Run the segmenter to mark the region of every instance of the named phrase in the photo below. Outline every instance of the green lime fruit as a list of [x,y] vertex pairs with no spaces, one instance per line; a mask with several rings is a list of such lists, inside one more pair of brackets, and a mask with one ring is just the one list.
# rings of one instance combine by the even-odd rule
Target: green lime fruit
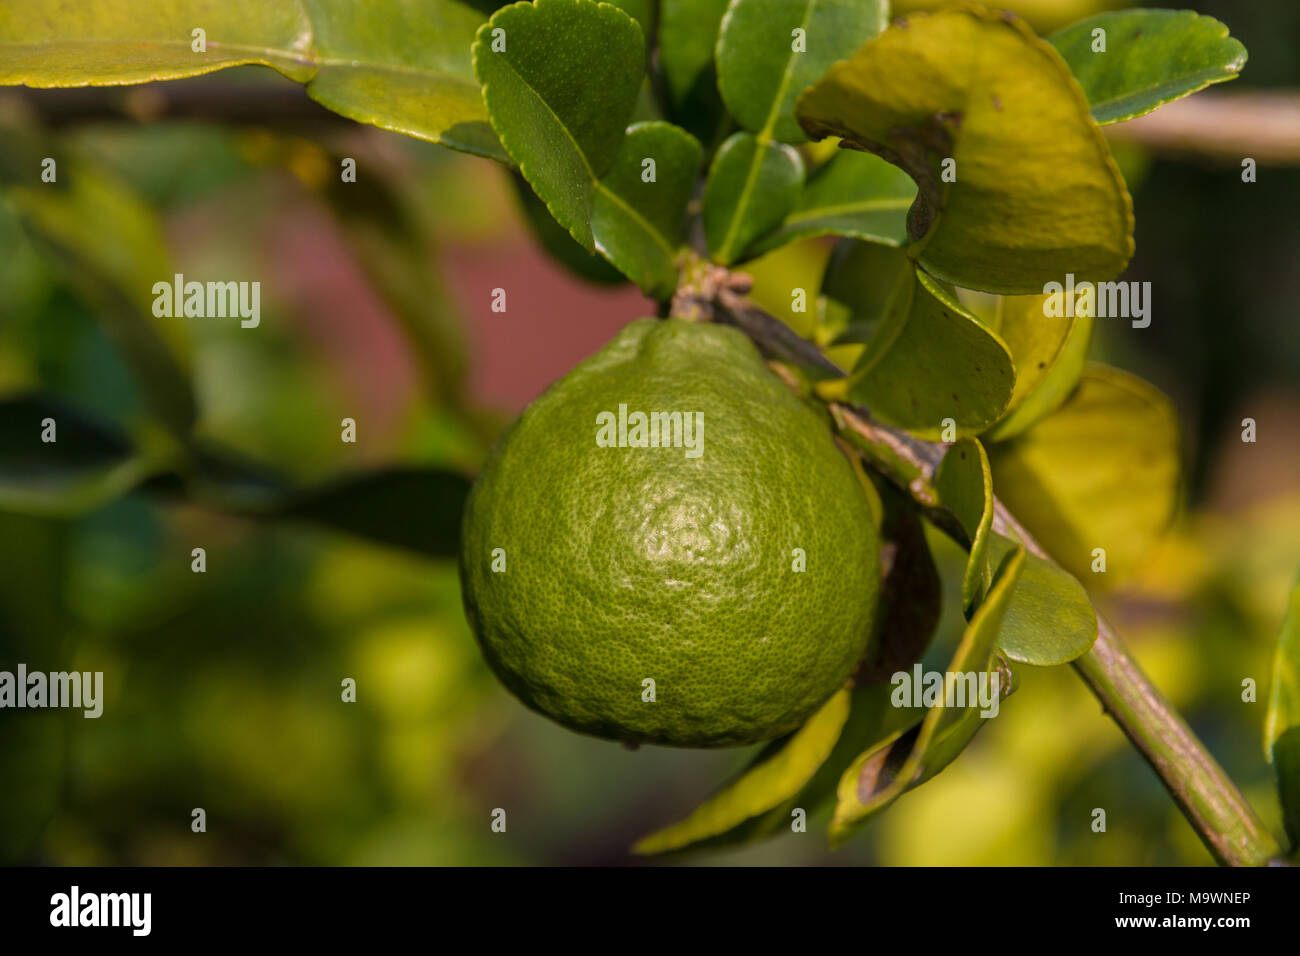
[[574,730],[629,742],[701,747],[738,745],[778,737],[798,727],[844,682],[867,649],[879,586],[878,538],[870,502],[857,474],[831,437],[828,419],[770,372],[752,343],[736,329],[711,324],[645,319],[629,323],[607,346],[553,385],[510,426],[493,449],[466,503],[460,566],[466,614],[493,671],[525,704]]

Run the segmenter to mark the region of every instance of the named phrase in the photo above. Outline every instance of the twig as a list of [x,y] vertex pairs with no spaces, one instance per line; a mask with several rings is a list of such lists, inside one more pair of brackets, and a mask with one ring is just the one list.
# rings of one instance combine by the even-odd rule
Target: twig
[[[1159,776],[1179,807],[1217,861],[1226,865],[1262,865],[1280,861],[1281,849],[1225,772],[1141,670],[1110,625],[1098,613],[1098,637],[1092,649],[1072,664],[1110,715]],[[873,420],[865,408],[839,403],[831,403],[829,410],[881,474],[914,499],[944,532],[964,543],[964,532],[937,503],[932,484],[934,472],[946,451],[945,444],[925,441]],[[750,335],[767,355],[844,374],[813,345],[773,317],[731,292],[718,295],[716,319],[735,325]],[[1045,560],[1053,559],[996,497],[993,524],[995,531],[1022,542],[1028,551]]]

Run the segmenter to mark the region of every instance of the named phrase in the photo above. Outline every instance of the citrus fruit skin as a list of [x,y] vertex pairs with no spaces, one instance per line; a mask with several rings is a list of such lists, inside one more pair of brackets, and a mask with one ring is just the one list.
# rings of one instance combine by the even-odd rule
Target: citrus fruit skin
[[[752,343],[735,328],[676,320],[639,319],[625,327],[610,344],[558,381],[524,411],[496,443],[466,502],[460,568],[466,614],[493,671],[522,702],[574,730],[624,741],[699,747],[738,745],[772,738],[796,729],[848,676],[867,647],[879,584],[877,534],[870,505],[857,476],[830,436],[829,422],[769,371]],[[600,412],[618,414],[620,403],[629,411],[702,413],[704,425],[699,457],[688,457],[686,447],[600,447],[596,440]],[[797,549],[803,549],[807,570],[797,571]]]

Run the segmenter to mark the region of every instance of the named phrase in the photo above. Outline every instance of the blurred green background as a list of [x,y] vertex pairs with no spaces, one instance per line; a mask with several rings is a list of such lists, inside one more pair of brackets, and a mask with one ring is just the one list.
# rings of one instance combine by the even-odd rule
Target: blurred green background
[[[72,518],[39,518],[0,508],[0,668],[104,671],[104,716],[88,721],[77,711],[0,711],[0,862],[55,864],[618,864],[635,838],[686,813],[753,753],[626,748],[572,734],[525,710],[489,677],[463,618],[454,564],[304,524],[241,519],[141,490]],[[473,471],[499,429],[547,384],[651,306],[634,291],[576,280],[539,250],[510,175],[492,164],[320,114],[270,123],[152,120],[148,88],[95,93],[143,120],[101,119],[66,106],[77,91],[0,98],[0,154],[35,149],[94,180],[100,201],[87,207],[84,236],[129,258],[161,236],[169,274],[262,281],[261,327],[214,319],[158,319],[191,363],[202,437],[300,484],[396,463]],[[1092,355],[1142,374],[1170,394],[1184,419],[1187,470],[1186,513],[1137,578],[1098,599],[1144,665],[1276,831],[1279,815],[1260,741],[1272,647],[1300,557],[1300,338],[1293,333],[1300,283],[1300,168],[1261,167],[1257,184],[1242,184],[1236,164],[1156,157],[1116,144],[1136,204],[1138,254],[1125,278],[1153,282],[1155,319],[1145,332],[1102,321]],[[1069,668],[1024,671],[1022,687],[954,766],[898,803],[843,852],[826,852],[822,809],[807,829],[746,848],[684,858],[708,864],[1207,864],[1211,859],[1151,774]],[[147,437],[144,397],[101,322],[101,303],[77,279],[81,265],[27,233],[11,202],[0,200],[0,395],[39,387]],[[1300,10],[1279,2],[1194,4],[1228,23],[1251,53],[1240,87],[1300,87]],[[191,89],[282,89],[289,81],[239,69],[171,85]],[[940,641],[957,633],[961,555],[935,538],[948,590]],[[755,265],[760,288],[826,252],[814,243]],[[1108,4],[1038,2],[1022,6],[1047,28]],[[359,183],[338,186],[339,157],[357,158]],[[342,417],[359,423],[356,445],[338,440]],[[1257,419],[1259,442],[1240,442],[1240,420]],[[1108,833],[1090,831],[1092,807],[1107,808]],[[207,573],[190,572],[191,548],[207,549]],[[1260,684],[1257,704],[1240,700],[1244,677]],[[357,680],[357,703],[340,701],[341,680]],[[194,807],[207,811],[207,833],[190,832]],[[508,290],[507,312],[490,310],[495,287]],[[493,809],[507,810],[507,832],[491,832]]]

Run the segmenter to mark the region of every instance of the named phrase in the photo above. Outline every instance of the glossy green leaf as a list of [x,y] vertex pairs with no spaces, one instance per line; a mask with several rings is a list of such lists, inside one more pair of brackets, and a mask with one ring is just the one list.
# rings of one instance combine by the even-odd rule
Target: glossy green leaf
[[[828,831],[832,847],[841,845],[869,819],[908,790],[934,776],[958,756],[979,729],[983,720],[979,701],[965,701],[965,706],[946,706],[941,695],[937,704],[929,708],[919,726],[901,731],[860,755],[843,774],[838,787],[838,803]],[[1017,550],[1000,564],[986,600],[976,609],[946,670],[947,674],[987,673],[992,687],[995,674],[999,698],[1009,691],[1009,682],[994,658],[994,646],[1010,597],[1024,565],[1024,551]]]
[[875,324],[849,379],[848,395],[853,401],[866,405],[879,420],[932,440],[944,437],[944,419],[953,420],[956,438],[980,433],[1000,417],[1010,397],[1015,382],[1011,356],[1005,344],[961,305],[949,290],[913,266],[901,250],[894,250],[894,273],[883,315]]
[[671,297],[677,278],[676,260],[684,227],[686,206],[691,197],[702,159],[702,150],[698,142],[681,128],[662,121],[639,123],[629,128],[613,167],[595,188],[590,218],[596,249],[653,298],[663,300]]
[[[556,219],[587,249],[596,251],[590,220],[593,195],[600,179],[614,167],[641,82],[644,42],[639,25],[619,9],[585,0],[539,0],[535,4],[515,3],[497,12],[479,31],[473,47],[474,65],[493,126],[507,152]],[[493,51],[493,32],[505,42],[505,50]]]
[[981,443],[975,439],[966,439],[951,446],[935,472],[934,485],[940,504],[954,515],[966,533],[969,544],[968,562],[963,577],[962,591],[963,609],[968,615],[983,597],[991,582],[993,565],[986,552],[993,519],[993,488],[988,457]]
[[153,286],[173,279],[160,224],[152,209],[128,188],[98,168],[73,157],[60,157],[59,183],[45,184],[38,182],[39,160],[28,163],[28,180],[12,184],[5,194],[23,219],[31,236],[41,242],[65,268],[73,287],[96,307],[96,313],[132,372],[153,415],[177,435],[188,435],[198,414],[190,382],[191,344],[184,316],[155,316]]
[[[264,64],[307,86],[308,94],[325,106],[349,118],[508,162],[491,128],[470,57],[470,44],[485,15],[463,0],[379,0],[363,5],[347,0],[185,0],[143,4],[130,0],[99,0],[92,4],[70,4],[52,0],[31,0],[0,12],[0,84],[47,86],[118,85],[191,76],[239,64]],[[206,52],[194,52],[193,29],[205,30]]]
[[710,139],[725,110],[718,90],[714,54],[720,25],[729,0],[660,0],[658,47],[671,118],[697,136]]
[[[1070,573],[1103,587],[1135,571],[1150,544],[1163,533],[1172,518],[1178,501],[1179,443],[1176,415],[1167,398],[1143,380],[1112,368],[1092,364],[1085,369],[1077,389],[1059,409],[1011,441],[991,446],[990,456],[997,495],[1058,562]],[[1094,549],[1105,549],[1106,573],[1093,572]]]
[[725,833],[749,819],[768,812],[799,792],[831,753],[849,714],[849,691],[844,689],[837,692],[796,732],[767,746],[742,774],[711,797],[683,820],[642,838],[633,848],[634,853],[651,854],[667,852]]
[[743,128],[758,135],[760,141],[774,140],[797,144],[807,139],[793,115],[796,98],[806,87],[819,79],[832,64],[851,55],[860,45],[883,30],[888,13],[885,0],[732,0],[722,21],[716,54],[719,89],[731,114]]
[[753,251],[756,255],[798,239],[828,234],[853,237],[899,247],[907,242],[906,215],[916,195],[916,185],[904,171],[873,155],[854,150],[842,150],[816,172],[803,189],[795,206],[777,231],[758,242]]
[[[1048,38],[1069,66],[1088,99],[1093,117],[1102,125],[1132,119],[1212,84],[1237,78],[1247,59],[1245,47],[1230,35],[1227,27],[1216,19],[1187,10],[1131,9],[1099,14],[1069,26]],[[1096,30],[1104,31],[1104,51],[1094,52]]]
[[454,0],[384,0],[362,4],[349,0],[305,0],[314,33],[314,55],[319,68],[306,88],[310,96],[328,108],[352,119],[505,162],[506,156],[491,128],[469,51],[484,15],[468,4]]
[[1044,314],[1045,295],[999,297],[990,323],[1010,348],[1016,370],[1016,384],[1007,411],[999,422],[985,434],[985,441],[1002,441],[1021,433],[1060,406],[1076,386],[1084,368],[1093,325],[1092,316],[1078,312],[1073,316],[1049,316]]
[[[83,513],[127,491],[145,476],[148,470],[125,435],[114,426],[50,396],[23,393],[0,399],[0,509],[47,515],[72,515]],[[42,436],[55,438],[45,442]]]
[[[142,4],[133,0],[98,0],[92,3],[70,3],[57,0],[30,0],[0,6],[0,85],[22,84],[38,87],[126,84],[193,76],[240,64],[267,64],[301,83],[316,72],[311,50],[312,26],[301,3],[292,0],[177,0]],[[192,32],[198,27],[206,32],[206,52],[195,52]]]
[[1286,733],[1300,728],[1300,579],[1289,594],[1289,601],[1274,657],[1268,707],[1264,728],[1264,753],[1271,758],[1277,741]]
[[[1083,96],[1059,55],[1018,19],[975,7],[908,17],[863,46],[851,59],[837,64],[798,100],[797,112],[804,129],[815,138],[837,135],[853,146],[882,155],[909,172],[920,190],[907,220],[912,253],[930,274],[963,287],[1003,293],[1035,293],[1069,273],[1090,280],[1109,280],[1122,271],[1132,253],[1133,216],[1128,192]],[[946,160],[952,176],[944,178]]]
[[798,200],[804,174],[802,159],[794,148],[778,143],[763,144],[753,134],[743,132],[732,135],[718,151],[709,170],[702,201],[702,218],[707,245],[712,258],[720,264],[732,264],[743,257],[747,248],[757,239],[777,228]]

